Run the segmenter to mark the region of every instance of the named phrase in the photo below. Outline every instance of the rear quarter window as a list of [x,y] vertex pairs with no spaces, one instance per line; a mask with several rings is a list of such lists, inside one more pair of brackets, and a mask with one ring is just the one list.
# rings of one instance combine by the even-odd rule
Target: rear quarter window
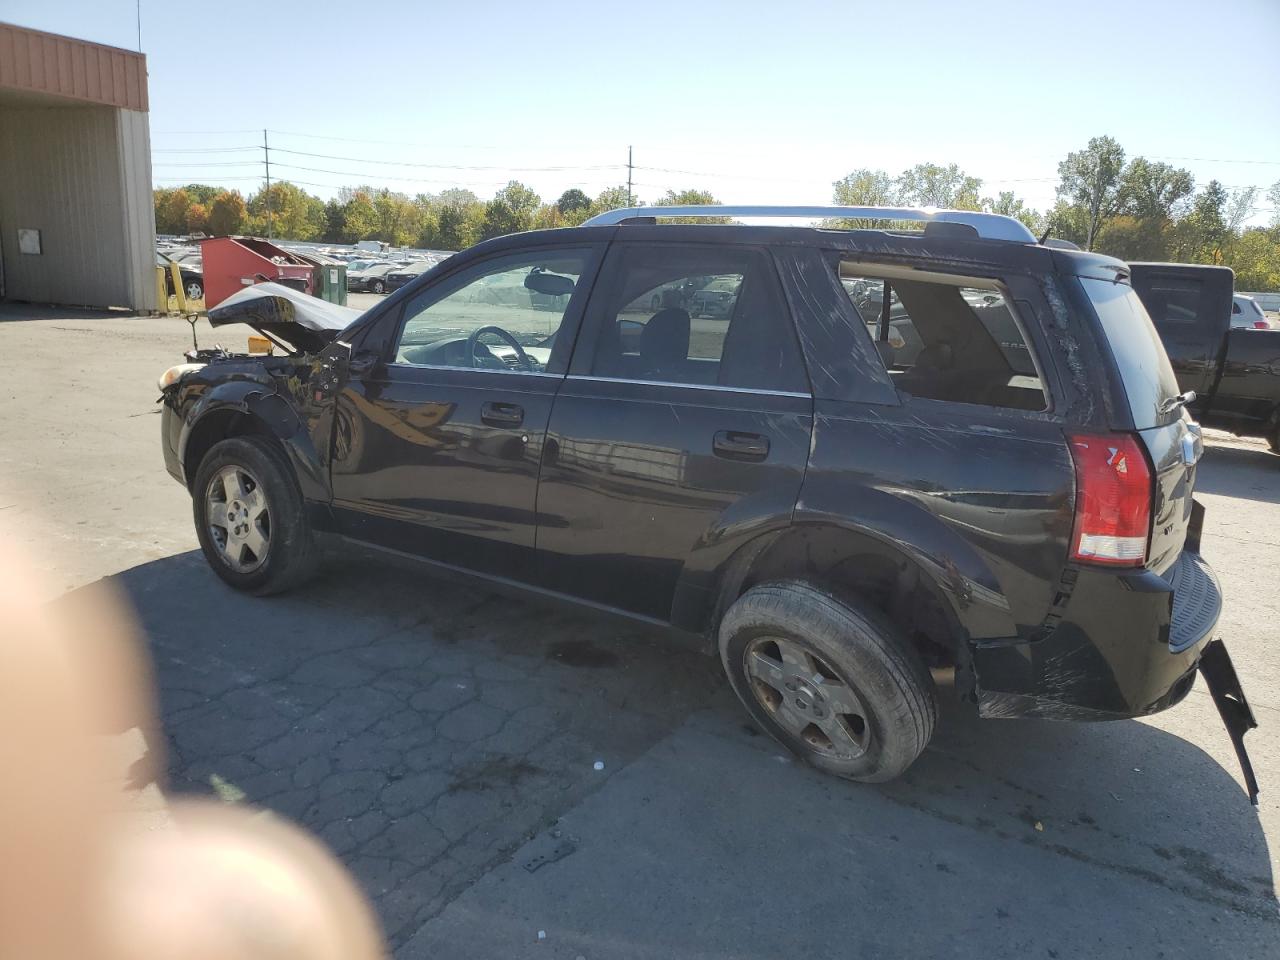
[[1176,378],[1163,344],[1147,311],[1137,294],[1128,283],[1103,279],[1081,278],[1081,283],[1098,317],[1120,373],[1136,428],[1144,429],[1165,423],[1171,415],[1160,413],[1165,401],[1179,394]]

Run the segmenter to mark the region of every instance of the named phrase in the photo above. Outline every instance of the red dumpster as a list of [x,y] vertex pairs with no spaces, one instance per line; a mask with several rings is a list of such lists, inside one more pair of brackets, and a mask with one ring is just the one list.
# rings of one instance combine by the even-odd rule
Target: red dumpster
[[239,236],[215,237],[201,241],[206,309],[213,307],[243,287],[266,281],[281,283],[313,295],[313,266],[265,239]]

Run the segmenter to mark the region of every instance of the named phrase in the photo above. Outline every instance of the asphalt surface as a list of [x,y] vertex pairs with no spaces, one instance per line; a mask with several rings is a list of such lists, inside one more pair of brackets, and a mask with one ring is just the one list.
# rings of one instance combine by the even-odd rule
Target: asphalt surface
[[[1280,841],[1280,658],[1277,654],[1280,463],[1262,444],[1213,436],[1200,473],[1199,494],[1208,509],[1204,548],[1224,584],[1228,607],[1220,625],[1262,727],[1247,738],[1264,792],[1259,810],[1248,806],[1228,740],[1202,686],[1176,709],[1146,720],[1095,725],[976,721],[943,688],[943,716],[935,741],[903,780],[884,786],[851,785],[810,772],[750,729],[713,663],[616,622],[433,581],[419,572],[340,557],[310,586],[266,601],[236,595],[209,572],[197,551],[188,496],[162,469],[154,379],[191,341],[182,320],[69,315],[0,305],[0,514],[51,579],[51,603],[105,576],[133,603],[155,661],[169,750],[169,789],[259,805],[302,823],[332,846],[369,893],[399,958],[574,957],[1274,957],[1280,954],[1274,846]],[[244,330],[216,335],[234,345]]]

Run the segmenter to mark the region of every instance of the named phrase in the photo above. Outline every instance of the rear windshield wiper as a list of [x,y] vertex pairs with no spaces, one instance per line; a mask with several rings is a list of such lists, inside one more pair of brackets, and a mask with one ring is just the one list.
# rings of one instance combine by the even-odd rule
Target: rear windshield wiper
[[1180,408],[1188,405],[1192,403],[1197,399],[1197,395],[1195,391],[1187,391],[1183,393],[1167,399],[1161,403],[1159,411],[1163,416],[1174,412]]

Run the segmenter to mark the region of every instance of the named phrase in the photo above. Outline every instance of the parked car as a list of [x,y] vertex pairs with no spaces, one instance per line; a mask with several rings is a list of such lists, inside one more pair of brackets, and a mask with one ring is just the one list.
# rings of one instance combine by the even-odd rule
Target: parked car
[[1247,328],[1266,330],[1271,329],[1280,329],[1280,324],[1268,317],[1256,299],[1236,293],[1233,297],[1231,324],[1232,329]]
[[1132,263],[1132,283],[1146,307],[1170,357],[1180,390],[1195,392],[1188,406],[1202,423],[1245,436],[1265,437],[1274,452],[1280,453],[1280,329],[1236,324],[1235,306],[1240,297],[1233,295],[1234,272],[1226,267],[1183,264]]
[[[200,350],[161,377],[166,469],[192,493],[196,531],[209,566],[231,586],[257,595],[280,592],[311,576],[322,543],[362,544],[508,589],[517,585],[658,626],[720,660],[739,699],[760,727],[819,768],[850,779],[881,782],[901,774],[928,744],[938,718],[931,669],[954,668],[959,695],[983,717],[1071,720],[1144,716],[1178,704],[1201,672],[1238,747],[1252,719],[1222,641],[1211,640],[1223,599],[1199,543],[1204,511],[1192,498],[1201,443],[1160,342],[1119,260],[1044,246],[1018,221],[990,214],[892,210],[892,221],[923,220],[921,234],[751,226],[654,225],[644,209],[609,212],[577,228],[531,232],[482,242],[364,312],[323,310],[291,290],[256,286],[210,313],[212,325],[243,321],[293,346],[293,355],[265,357]],[[881,352],[840,281],[875,283],[896,296],[923,345],[910,362]],[[683,307],[635,313],[655,293],[696,277],[741,276],[741,291],[726,321],[697,326]],[[560,304],[552,311],[501,292],[519,287]],[[828,208],[821,217],[886,217],[874,208]],[[761,217],[761,208],[714,207],[716,215]],[[665,215],[701,216],[706,208],[672,208]]]
[[386,287],[388,291],[394,291],[418,278],[422,274],[431,269],[436,263],[432,260],[418,260],[388,272],[385,276]]
[[349,291],[366,291],[378,294],[386,293],[387,287],[386,275],[391,271],[403,269],[396,264],[392,263],[379,263],[353,270],[348,267],[347,276],[347,285]]
[[204,298],[204,285],[202,269],[202,261],[197,257],[194,262],[177,260],[157,251],[156,258],[157,265],[165,269],[166,294],[171,296],[175,293],[174,284],[170,267],[171,263],[177,262],[179,269],[185,297],[189,300],[198,300]]

